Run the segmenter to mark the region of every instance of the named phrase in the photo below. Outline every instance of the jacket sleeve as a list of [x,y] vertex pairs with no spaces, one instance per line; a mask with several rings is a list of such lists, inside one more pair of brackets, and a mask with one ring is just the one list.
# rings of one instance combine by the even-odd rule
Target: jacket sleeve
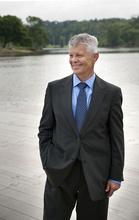
[[122,95],[121,90],[119,87],[112,102],[109,120],[109,128],[111,145],[112,157],[111,166],[110,179],[118,181],[123,181],[123,176],[124,158],[124,143],[123,124],[123,120],[122,103]]
[[47,164],[48,150],[53,144],[52,145],[53,130],[55,123],[55,119],[53,111],[51,96],[51,92],[50,85],[49,83],[48,86],[46,90],[44,105],[42,115],[40,122],[39,129],[38,138],[39,136],[39,142],[40,154],[42,162],[43,168],[45,171]]

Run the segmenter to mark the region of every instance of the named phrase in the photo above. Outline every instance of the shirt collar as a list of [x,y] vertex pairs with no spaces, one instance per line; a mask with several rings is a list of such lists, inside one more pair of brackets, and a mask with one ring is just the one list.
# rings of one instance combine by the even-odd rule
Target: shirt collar
[[[88,86],[89,87],[93,90],[93,87],[95,79],[96,74],[94,72],[93,76],[92,76],[86,81],[85,82]],[[74,74],[73,75],[73,87],[76,87],[80,82],[81,84],[81,82],[78,77]]]

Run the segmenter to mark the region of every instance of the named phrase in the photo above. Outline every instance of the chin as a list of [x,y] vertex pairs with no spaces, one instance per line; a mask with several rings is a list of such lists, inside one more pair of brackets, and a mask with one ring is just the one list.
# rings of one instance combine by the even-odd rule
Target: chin
[[83,74],[75,71],[74,73],[80,80],[80,77],[84,76],[83,75]]
[[73,71],[75,75],[78,75],[76,76],[81,75],[81,73],[77,71]]
[[82,71],[78,69],[73,69],[73,72],[76,74],[82,74]]

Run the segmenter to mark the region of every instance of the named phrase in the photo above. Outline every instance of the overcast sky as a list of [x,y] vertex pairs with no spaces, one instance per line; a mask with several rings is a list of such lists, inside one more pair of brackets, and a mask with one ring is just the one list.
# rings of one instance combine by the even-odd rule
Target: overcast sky
[[2,1],[0,0],[0,16],[9,15],[14,15],[21,19],[24,24],[28,16],[33,16],[38,17],[45,21],[45,20],[54,21],[77,20],[79,21],[86,20],[94,19],[113,18],[113,17],[118,18],[124,18],[129,19],[132,17],[138,16],[139,14],[139,0],[90,0],[92,1],[84,0],[61,0],[63,1],[58,0],[32,1],[23,1],[19,0],[15,1],[6,1],[8,0]]

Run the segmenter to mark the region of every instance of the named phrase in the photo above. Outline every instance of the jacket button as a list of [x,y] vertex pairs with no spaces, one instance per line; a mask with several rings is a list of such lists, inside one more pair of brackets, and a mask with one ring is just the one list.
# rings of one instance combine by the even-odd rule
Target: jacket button
[[80,139],[81,138],[77,137],[77,141],[80,141]]

